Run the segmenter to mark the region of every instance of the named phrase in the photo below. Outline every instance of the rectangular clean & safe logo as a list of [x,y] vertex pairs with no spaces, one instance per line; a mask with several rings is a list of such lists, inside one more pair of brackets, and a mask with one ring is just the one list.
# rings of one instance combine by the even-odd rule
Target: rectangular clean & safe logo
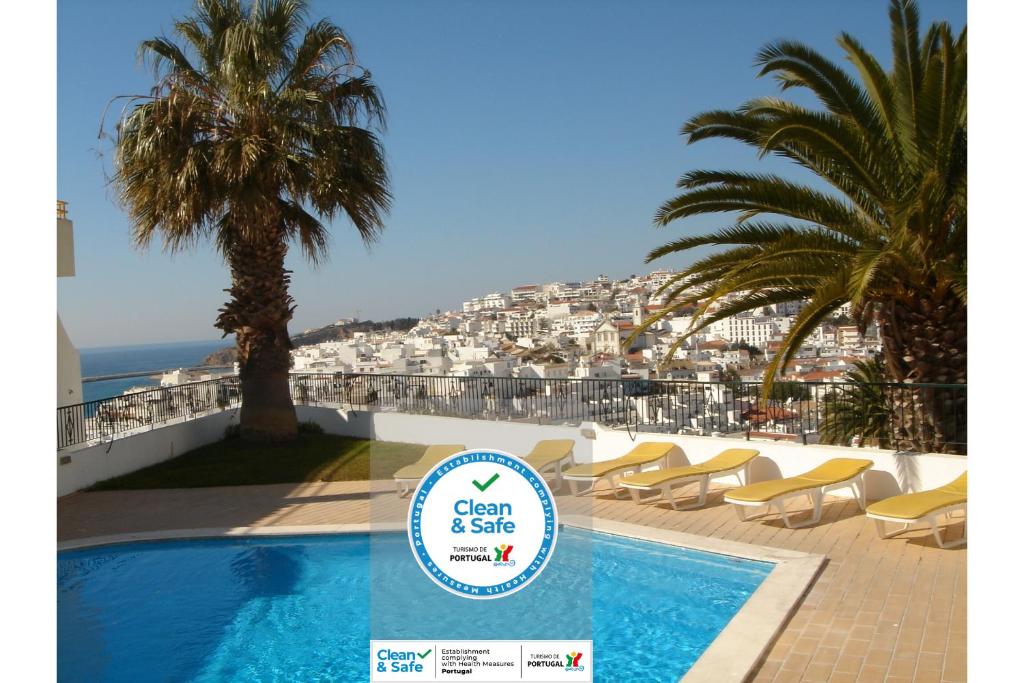
[[487,640],[433,641],[418,640],[408,641],[374,640],[371,644],[371,683],[387,683],[405,681],[468,681],[476,683],[509,683],[522,681],[590,683],[593,679],[592,641]]

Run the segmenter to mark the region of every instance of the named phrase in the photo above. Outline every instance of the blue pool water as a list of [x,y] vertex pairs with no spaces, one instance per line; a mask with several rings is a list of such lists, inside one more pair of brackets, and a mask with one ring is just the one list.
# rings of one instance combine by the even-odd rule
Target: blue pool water
[[369,639],[593,639],[596,681],[675,681],[686,672],[772,569],[772,565],[565,527],[548,568],[528,589],[498,600],[471,600],[452,595],[433,584],[414,562],[404,533],[187,540],[128,544],[58,553],[58,678],[62,681],[274,681],[285,682],[368,681]]

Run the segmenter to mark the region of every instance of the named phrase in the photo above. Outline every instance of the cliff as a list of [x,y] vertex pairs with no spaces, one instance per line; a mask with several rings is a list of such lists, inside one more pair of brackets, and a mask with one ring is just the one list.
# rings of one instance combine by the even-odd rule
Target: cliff
[[[420,321],[415,318],[398,318],[392,320],[376,322],[372,321],[364,321],[349,323],[342,325],[329,325],[292,336],[291,340],[294,347],[317,344],[325,342],[351,338],[354,333],[361,332],[406,331],[415,326]],[[209,366],[227,366],[233,364],[237,358],[236,346],[231,345],[210,354],[202,360],[202,365]]]

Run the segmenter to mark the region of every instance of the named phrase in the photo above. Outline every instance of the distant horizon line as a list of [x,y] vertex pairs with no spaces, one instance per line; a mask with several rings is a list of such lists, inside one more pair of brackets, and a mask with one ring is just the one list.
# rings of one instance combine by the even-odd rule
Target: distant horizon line
[[[76,346],[78,352],[97,351],[113,351],[143,347],[162,347],[222,343],[226,346],[233,345],[234,341],[229,341],[231,335],[214,339],[152,342],[143,342],[127,344],[122,343],[110,345]],[[367,318],[356,322],[387,322],[403,318],[423,320],[424,316],[405,315],[379,320]],[[316,330],[334,325],[336,321],[346,318],[339,318],[334,321],[315,327],[307,327],[303,330]],[[291,329],[290,337],[304,332]]]

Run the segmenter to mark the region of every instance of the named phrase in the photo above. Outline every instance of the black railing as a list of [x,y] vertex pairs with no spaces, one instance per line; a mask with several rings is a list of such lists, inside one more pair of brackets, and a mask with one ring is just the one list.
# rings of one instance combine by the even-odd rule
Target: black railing
[[102,441],[144,429],[199,417],[215,411],[240,405],[240,389],[237,377],[229,377],[143,391],[57,408],[57,443],[59,449],[81,444]]
[[904,384],[892,383],[869,385],[849,383],[777,382],[766,399],[762,383],[618,379],[563,379],[367,374],[292,374],[292,396],[297,404],[327,405],[477,419],[512,420],[556,424],[577,424],[588,421],[645,432],[740,435],[749,438],[770,438],[808,443],[861,444],[893,448],[958,452],[966,452],[967,385]]
[[[892,448],[966,452],[966,385],[877,384],[777,382],[766,400],[760,383],[613,379],[556,379],[473,376],[469,377],[344,373],[290,375],[291,395],[296,405],[317,405],[362,410],[377,410],[487,420],[510,420],[548,424],[578,424],[589,421],[633,431],[693,434],[728,434],[748,438],[769,438],[807,443],[866,444]],[[58,409],[58,448],[62,448],[238,405],[241,397],[237,378],[233,377],[143,392]]]

